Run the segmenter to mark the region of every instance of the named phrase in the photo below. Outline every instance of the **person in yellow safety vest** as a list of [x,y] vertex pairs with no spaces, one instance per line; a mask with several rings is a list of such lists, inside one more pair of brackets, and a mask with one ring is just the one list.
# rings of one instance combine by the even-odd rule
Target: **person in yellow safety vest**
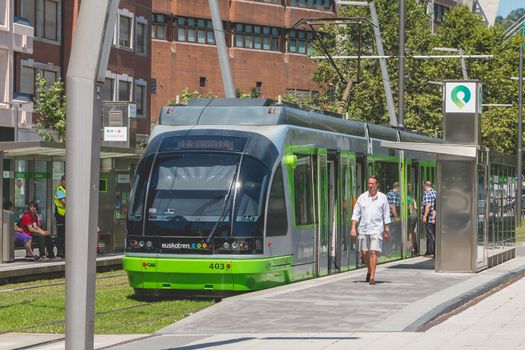
[[66,178],[64,174],[61,179],[61,184],[57,188],[54,195],[55,213],[56,222],[57,230],[57,256],[61,258],[65,258],[65,225],[66,203]]

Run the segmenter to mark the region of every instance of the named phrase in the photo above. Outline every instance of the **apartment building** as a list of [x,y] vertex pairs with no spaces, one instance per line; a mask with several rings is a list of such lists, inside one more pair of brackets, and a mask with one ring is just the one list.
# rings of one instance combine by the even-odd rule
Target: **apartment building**
[[433,4],[433,12],[434,24],[438,26],[442,22],[444,14],[451,8],[457,5],[465,5],[473,12],[482,17],[486,25],[493,25],[498,11],[500,0],[420,0],[421,3],[426,3],[428,7],[427,13],[431,13]]
[[[119,4],[118,15],[105,81],[102,91],[103,99],[109,101],[129,101],[137,103],[137,134],[149,134],[150,125],[149,106],[149,84],[151,77],[151,54],[150,39],[151,0],[121,0]],[[31,100],[36,92],[35,79],[40,74],[51,84],[58,79],[65,81],[68,63],[77,23],[80,4],[80,0],[65,1],[55,0],[15,0],[15,14],[25,19],[34,26],[34,40],[32,52],[19,52],[15,53],[13,85],[15,93]],[[26,127],[30,127],[30,121],[36,119],[36,115],[28,115]]]
[[[255,89],[264,97],[275,98],[290,91],[303,96],[316,95],[321,88],[310,80],[316,66],[307,55],[312,50],[313,32],[304,27],[293,27],[299,20],[305,18],[330,18],[335,16],[335,9],[333,0],[219,0],[220,14],[223,24],[235,89],[245,92]],[[224,93],[208,0],[179,1],[175,0],[153,0],[152,34],[152,96],[151,111],[152,119],[156,119],[162,106],[181,93],[186,88],[204,95],[224,96]]]
[[[14,139],[14,135],[15,125],[26,125],[30,121],[27,117],[27,111],[31,108],[26,101],[15,94],[13,86],[14,60],[15,53],[31,54],[33,51],[33,28],[30,22],[21,18],[14,16],[14,1],[7,0],[0,3],[0,141],[8,141]],[[13,107],[17,104],[16,108]]]

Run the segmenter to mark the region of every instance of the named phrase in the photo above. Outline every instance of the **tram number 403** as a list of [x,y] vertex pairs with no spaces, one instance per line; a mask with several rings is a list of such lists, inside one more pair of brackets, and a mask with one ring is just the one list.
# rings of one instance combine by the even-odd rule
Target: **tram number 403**
[[231,268],[231,264],[227,263],[210,263],[209,268],[209,269],[216,270],[227,270]]

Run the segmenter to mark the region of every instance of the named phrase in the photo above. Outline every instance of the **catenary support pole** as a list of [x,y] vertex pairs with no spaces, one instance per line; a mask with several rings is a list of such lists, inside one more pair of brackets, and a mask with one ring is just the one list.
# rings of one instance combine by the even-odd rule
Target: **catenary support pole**
[[235,98],[235,92],[228,53],[225,41],[225,38],[217,0],[209,0],[209,4],[212,20],[216,45],[218,54],[221,73],[221,75],[223,82],[225,97],[230,98]]
[[96,236],[98,212],[98,197],[102,103],[96,82],[101,85],[104,80],[110,51],[118,4],[118,0],[92,0],[81,2],[77,30],[74,37],[66,80],[67,86],[66,169],[67,181],[66,240],[66,311],[65,316],[66,350],[79,350],[94,349],[94,315],[96,260]]
[[[394,127],[398,125],[398,122],[395,109],[394,101],[391,88],[386,59],[382,58],[384,59],[380,59],[380,66],[384,88],[387,107],[389,114],[390,121],[390,125]],[[371,1],[369,4],[374,33],[374,39],[377,49],[379,56],[384,56],[384,50],[382,41],[377,12],[374,1]]]
[[405,0],[400,0],[399,7],[399,61],[398,92],[398,127],[403,128],[404,126],[404,87],[405,53]]
[[516,207],[516,212],[517,224],[520,228],[522,223],[521,218],[521,214],[522,186],[522,120],[523,98],[523,45],[520,45],[519,50],[519,69],[518,82],[519,80],[518,89],[519,89],[518,96],[518,119],[517,152],[517,180]]

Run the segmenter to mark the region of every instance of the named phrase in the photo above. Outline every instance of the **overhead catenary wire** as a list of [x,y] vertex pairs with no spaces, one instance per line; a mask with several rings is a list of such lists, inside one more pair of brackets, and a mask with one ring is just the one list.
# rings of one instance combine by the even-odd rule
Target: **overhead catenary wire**
[[[490,59],[494,57],[494,55],[468,54],[464,54],[462,55],[406,55],[405,58],[422,59],[446,59],[455,58],[459,59],[463,58],[478,59]],[[362,55],[358,56],[354,55],[349,55],[347,56],[332,56],[332,59],[398,59],[399,57],[395,55]],[[323,56],[312,56],[309,58],[316,60],[322,60],[327,59]]]

